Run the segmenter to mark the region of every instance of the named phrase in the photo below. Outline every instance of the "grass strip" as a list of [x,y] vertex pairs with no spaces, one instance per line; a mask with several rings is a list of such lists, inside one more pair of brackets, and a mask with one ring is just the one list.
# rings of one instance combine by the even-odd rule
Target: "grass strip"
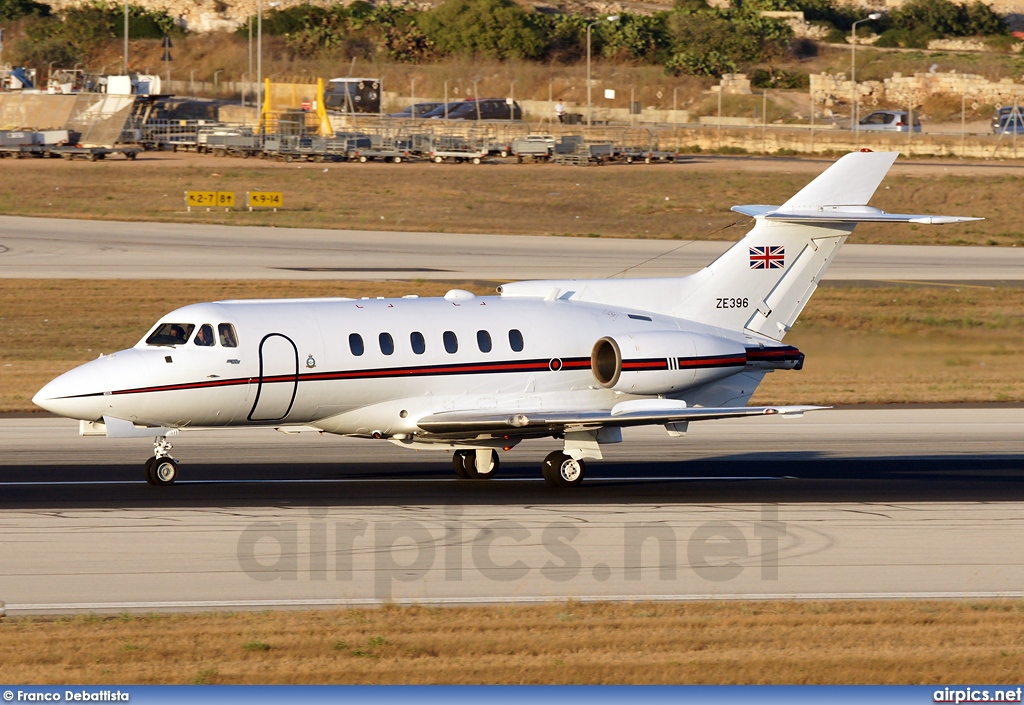
[[7,683],[42,684],[80,683],[173,684],[203,683],[272,684],[900,684],[1016,683],[1024,667],[1024,602],[1013,600],[985,601],[865,601],[638,603],[582,603],[573,601],[536,606],[416,607],[202,614],[164,614],[5,619],[0,624],[0,660]]
[[[828,165],[823,161],[808,172],[808,164],[748,161],[572,168],[549,165],[487,164],[479,167],[429,164],[293,164],[169,154],[147,155],[136,162],[112,160],[100,163],[8,159],[0,173],[0,213],[12,215],[318,228],[677,239],[705,238],[736,221],[743,225],[713,236],[717,239],[739,239],[750,221],[728,210],[735,204],[783,203]],[[1024,246],[1016,204],[1024,200],[1024,177],[1004,174],[943,175],[942,164],[935,165],[935,176],[890,176],[880,188],[871,204],[888,211],[980,216],[987,220],[952,227],[860,225],[850,239],[856,243],[990,245]],[[184,190],[234,191],[239,208],[232,211],[198,209],[185,213]],[[243,210],[245,191],[282,191],[285,207],[279,212]]]

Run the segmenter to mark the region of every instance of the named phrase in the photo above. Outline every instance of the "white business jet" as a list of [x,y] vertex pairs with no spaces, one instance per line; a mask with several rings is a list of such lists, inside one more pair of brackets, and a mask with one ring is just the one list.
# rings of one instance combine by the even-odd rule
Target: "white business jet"
[[452,450],[455,474],[464,479],[491,479],[499,468],[498,449],[509,450],[524,439],[552,436],[564,441],[564,448],[545,457],[542,467],[546,482],[559,487],[579,486],[585,475],[585,459],[601,459],[603,445],[621,441],[623,426],[663,425],[670,436],[682,436],[691,421],[805,412],[818,406],[745,406],[760,382],[772,370],[802,368],[804,354],[781,342],[857,222],[955,223],[976,218],[891,214],[866,205],[897,156],[893,153],[848,153],[782,206],[738,206],[732,209],[756,219],[752,231],[704,270],[681,278],[528,281],[502,285],[494,298],[453,289],[442,298],[242,300],[189,305],[167,314],[132,348],[104,356],[65,373],[42,388],[32,401],[56,414],[80,420],[83,435],[156,436],[154,456],[145,463],[145,478],[153,485],[172,485],[180,472],[166,437],[186,428],[236,426],[309,427],[336,434],[389,441],[408,448]]

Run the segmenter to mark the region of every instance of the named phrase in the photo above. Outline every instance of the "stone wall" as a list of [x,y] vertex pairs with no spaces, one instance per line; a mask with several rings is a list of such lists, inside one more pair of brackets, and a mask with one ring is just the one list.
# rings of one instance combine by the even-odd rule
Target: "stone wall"
[[[909,77],[895,72],[892,77],[881,81],[857,81],[858,100],[863,107],[874,106],[884,103],[902,106],[919,105],[928,97],[934,95],[966,96],[970,104],[1012,104],[1016,99],[1024,103],[1024,83],[1017,83],[1012,78],[990,81],[979,75],[951,72],[947,73],[919,73]],[[849,105],[851,101],[851,84],[846,74],[815,74],[810,76],[810,91],[816,104],[828,107],[835,105]]]

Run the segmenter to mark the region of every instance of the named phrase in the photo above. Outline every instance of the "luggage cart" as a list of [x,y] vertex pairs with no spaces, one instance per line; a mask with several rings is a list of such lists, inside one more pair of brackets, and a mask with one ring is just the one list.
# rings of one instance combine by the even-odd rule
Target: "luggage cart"
[[464,137],[447,135],[436,137],[427,156],[435,163],[441,163],[448,161],[459,163],[467,161],[477,165],[481,164],[484,157],[488,156],[486,149]]

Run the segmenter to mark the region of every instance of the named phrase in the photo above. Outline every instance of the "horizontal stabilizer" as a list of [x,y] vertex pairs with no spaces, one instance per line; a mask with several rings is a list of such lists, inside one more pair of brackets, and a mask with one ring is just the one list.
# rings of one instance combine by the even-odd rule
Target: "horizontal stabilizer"
[[827,408],[818,406],[777,406],[709,408],[695,407],[687,408],[672,400],[663,400],[664,409],[645,405],[634,410],[566,411],[548,411],[501,413],[477,411],[455,411],[438,413],[420,419],[417,424],[424,431],[438,434],[499,433],[506,435],[535,435],[537,431],[562,430],[568,428],[590,429],[602,427],[622,427],[770,415],[790,415]]
[[757,205],[733,206],[733,211],[756,218],[772,221],[799,223],[849,223],[872,222],[908,223],[938,225],[983,220],[983,218],[960,216],[937,216],[918,214],[902,214],[888,213],[879,209],[867,206],[838,206],[822,205],[812,209],[791,209],[779,206]]

